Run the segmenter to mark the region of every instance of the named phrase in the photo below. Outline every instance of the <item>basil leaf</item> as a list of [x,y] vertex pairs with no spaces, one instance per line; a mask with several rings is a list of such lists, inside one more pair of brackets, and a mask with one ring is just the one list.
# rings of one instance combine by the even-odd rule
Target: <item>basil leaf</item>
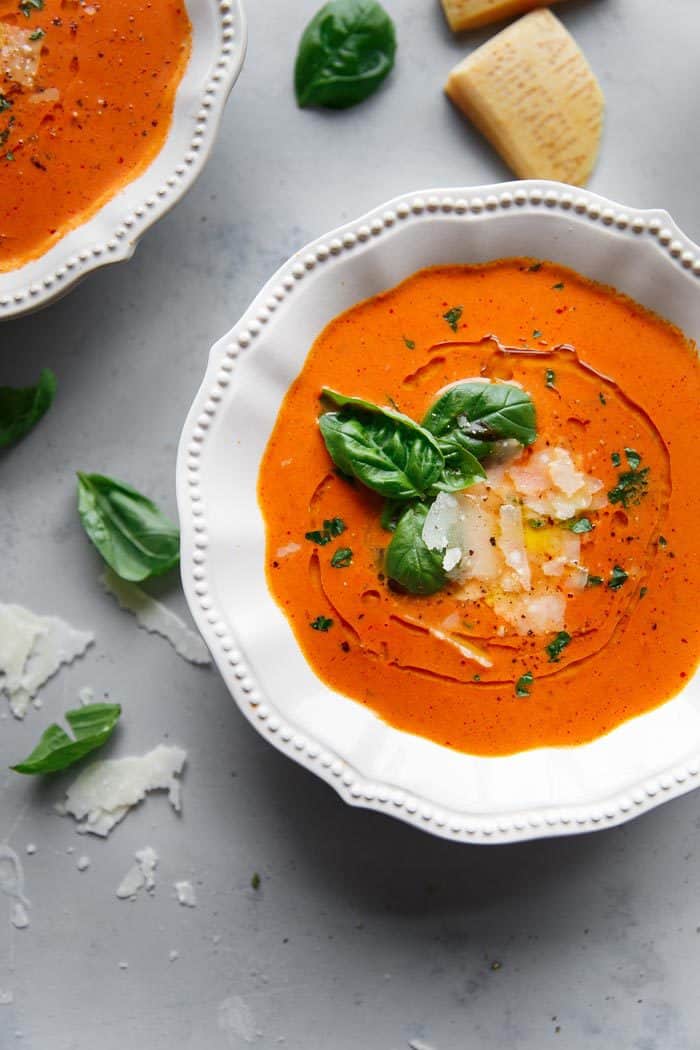
[[444,393],[429,410],[423,421],[423,426],[437,436],[441,437],[456,430],[479,444],[479,450],[473,447],[471,451],[478,456],[488,454],[489,448],[488,442],[504,438],[514,438],[524,445],[531,445],[537,437],[535,409],[530,395],[519,387],[506,383],[485,383],[465,381],[457,384]]
[[333,620],[322,615],[318,615],[310,624],[311,628],[317,631],[324,633],[328,631],[332,627],[334,622]]
[[433,486],[436,491],[455,492],[464,490],[478,481],[486,478],[486,473],[479,461],[469,448],[470,441],[459,430],[437,440],[445,460],[445,465],[442,478]]
[[332,568],[344,568],[352,565],[353,553],[351,548],[342,547],[335,550],[330,562]]
[[559,662],[564,649],[569,645],[572,639],[570,634],[565,631],[559,631],[555,637],[545,648],[548,655],[549,662]]
[[109,566],[124,580],[138,582],[163,573],[174,567],[179,562],[179,532],[177,526],[164,516],[154,503],[125,483],[106,476],[78,472],[78,509],[82,524],[87,534]]
[[0,448],[9,446],[20,440],[41,418],[52,404],[55,395],[57,383],[55,374],[50,369],[43,369],[36,386],[23,388],[0,387]]
[[38,745],[25,760],[12,767],[14,771],[29,775],[51,773],[64,770],[104,744],[112,733],[121,714],[121,706],[117,704],[96,703],[66,712],[66,718],[74,734],[74,740],[57,724],[52,724],[43,734]]
[[385,571],[388,577],[412,594],[429,595],[441,589],[446,581],[446,575],[442,565],[442,553],[428,548],[422,539],[422,532],[429,509],[423,504],[416,504],[407,508],[398,523],[386,552],[385,561]]
[[295,65],[295,92],[299,107],[314,105],[338,109],[350,107],[364,100],[375,91],[393,68],[396,49],[396,40],[393,22],[377,0],[332,0],[320,9],[305,29],[300,42]]
[[329,454],[341,472],[355,477],[369,488],[391,499],[412,499],[422,497],[440,480],[444,465],[444,458],[436,439],[410,418],[394,410],[381,408],[362,399],[348,397],[324,387],[323,395],[339,407],[340,412],[325,412],[319,419],[319,426]]
[[521,698],[530,697],[530,688],[534,682],[534,678],[531,672],[526,672],[515,682],[515,693],[516,697]]
[[585,534],[593,531],[593,525],[587,517],[581,517],[570,522],[567,527],[571,531],[576,534]]

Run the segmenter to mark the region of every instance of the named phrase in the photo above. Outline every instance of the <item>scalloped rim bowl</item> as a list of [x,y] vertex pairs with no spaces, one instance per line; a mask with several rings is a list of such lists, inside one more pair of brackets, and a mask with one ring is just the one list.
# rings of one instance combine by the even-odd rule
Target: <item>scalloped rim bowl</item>
[[242,68],[246,48],[247,28],[241,0],[187,0],[186,6],[193,28],[192,53],[177,91],[170,130],[161,150],[140,176],[126,185],[85,222],[70,231],[40,257],[15,270],[0,274],[0,319],[8,319],[37,309],[62,296],[80,279],[99,267],[129,258],[133,253],[139,237],[183,196],[201,172],[213,145],[227,98]]
[[285,264],[265,286],[238,323],[212,349],[205,378],[186,421],[179,448],[177,483],[182,535],[182,576],[191,611],[237,704],[256,729],[282,751],[329,782],[348,803],[387,813],[441,836],[463,842],[495,843],[598,829],[620,823],[700,784],[700,679],[697,674],[677,697],[590,743],[572,748],[542,748],[505,757],[486,758],[455,752],[385,724],[368,708],[332,691],[316,678],[301,654],[286,619],[266,589],[264,566],[264,531],[256,496],[258,466],[284,393],[300,369],[313,339],[333,317],[359,300],[378,293],[424,266],[526,255],[555,260],[591,278],[612,285],[678,325],[692,339],[700,342],[700,248],[687,239],[664,211],[633,211],[589,192],[554,183],[528,181],[463,189],[434,190],[400,197],[308,245]]

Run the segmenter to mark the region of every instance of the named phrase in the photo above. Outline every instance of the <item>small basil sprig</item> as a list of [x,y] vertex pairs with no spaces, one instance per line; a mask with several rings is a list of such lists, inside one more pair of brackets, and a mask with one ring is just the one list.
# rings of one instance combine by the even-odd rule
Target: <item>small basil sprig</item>
[[42,417],[52,404],[56,392],[57,382],[55,374],[49,369],[43,369],[36,385],[32,387],[22,388],[0,387],[0,448],[9,446],[20,440]]
[[360,398],[348,397],[325,387],[322,395],[339,408],[339,412],[327,412],[321,415],[319,424],[328,452],[336,466],[345,474],[355,477],[369,488],[390,499],[409,500],[424,497],[442,477],[445,461],[436,439],[409,417],[392,409],[382,408]]
[[25,760],[11,767],[14,771],[29,775],[52,773],[64,770],[104,744],[113,732],[121,714],[121,706],[117,704],[96,703],[68,711],[65,716],[76,739],[72,739],[58,724],[52,724],[43,734],[38,745]]
[[107,563],[121,579],[137,582],[162,574],[177,565],[179,558],[179,530],[159,509],[153,502],[125,483],[99,474],[87,474],[78,472],[78,511],[84,529]]
[[295,89],[298,106],[303,107],[314,105],[337,109],[347,108],[361,102],[375,91],[393,68],[396,49],[396,40],[393,22],[384,9],[376,0],[332,0],[320,9],[305,29],[299,45],[295,67]]
[[530,395],[519,387],[508,383],[493,383],[466,381],[455,384],[434,403],[423,420],[423,427],[441,438],[457,434],[473,454],[478,458],[484,458],[491,450],[491,443],[496,440],[513,438],[526,446],[532,444],[537,437],[535,408]]
[[423,539],[422,534],[429,508],[419,503],[407,508],[397,523],[392,539],[386,551],[385,560],[385,571],[390,578],[411,593],[421,595],[430,595],[444,587],[447,578],[442,563],[443,553],[429,549]]

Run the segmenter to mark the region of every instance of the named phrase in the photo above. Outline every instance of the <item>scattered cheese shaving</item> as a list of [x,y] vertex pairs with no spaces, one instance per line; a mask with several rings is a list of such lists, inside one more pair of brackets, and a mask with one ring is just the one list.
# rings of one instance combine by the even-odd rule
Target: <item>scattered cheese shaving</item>
[[15,928],[20,929],[26,928],[29,924],[28,908],[29,902],[24,893],[24,874],[20,858],[14,850],[6,845],[0,845],[0,892],[10,899],[10,922]]
[[0,22],[0,77],[25,87],[32,87],[38,70],[42,44],[41,39],[32,40],[33,30],[23,29],[4,22]]
[[90,632],[78,630],[58,618],[40,616],[18,605],[0,604],[0,693],[8,698],[13,716],[23,718],[30,704],[44,684],[64,665],[69,664],[82,655],[94,641],[94,635]]
[[145,592],[135,584],[121,579],[108,567],[100,577],[100,582],[105,590],[114,596],[121,608],[134,614],[139,625],[148,632],[158,634],[169,642],[178,654],[189,662],[199,665],[211,665],[211,659],[207,648],[200,636],[193,631],[175,614]]
[[134,898],[140,889],[144,888],[151,893],[155,888],[155,872],[159,859],[158,855],[152,847],[147,846],[135,853],[135,863],[125,875],[116,891],[116,896],[120,899]]
[[197,900],[195,891],[190,881],[186,880],[174,882],[177,899],[180,905],[193,908],[197,906]]
[[161,744],[143,756],[131,756],[121,759],[96,761],[86,768],[67,790],[65,802],[60,806],[59,813],[72,815],[79,823],[76,830],[81,833],[91,833],[105,838],[131,808],[144,799],[147,792],[167,789],[169,800],[176,812],[181,810],[181,786],[178,778],[184,767],[187,755],[183,748]]

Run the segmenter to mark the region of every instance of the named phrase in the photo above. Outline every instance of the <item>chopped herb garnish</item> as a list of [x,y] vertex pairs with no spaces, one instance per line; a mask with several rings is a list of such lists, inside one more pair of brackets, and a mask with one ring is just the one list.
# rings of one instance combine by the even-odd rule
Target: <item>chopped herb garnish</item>
[[324,520],[323,525],[324,530],[328,532],[331,537],[336,537],[341,535],[345,531],[347,527],[344,521],[339,517],[336,517]]
[[648,588],[644,586],[640,589],[640,598],[644,598],[648,592]]
[[538,329],[534,329],[532,333],[532,337],[535,339],[540,339],[542,336],[542,331]]
[[311,628],[317,631],[326,632],[333,626],[333,620],[322,615],[320,615],[310,623]]
[[527,268],[528,272],[537,272],[541,269],[543,264],[541,262],[537,262],[532,264]]
[[590,520],[586,517],[582,517],[573,521],[568,527],[574,534],[584,534],[593,531],[593,526]]
[[256,891],[260,889],[261,883],[261,877],[258,872],[254,872],[251,878],[251,888]]
[[552,290],[556,290],[559,291],[563,290],[565,286],[563,282],[558,282],[552,286]]
[[404,336],[404,342],[406,347],[410,350],[414,350],[416,346],[416,342]]
[[627,580],[628,576],[627,572],[619,566],[615,565],[611,572],[610,578],[607,585],[609,589],[616,590],[620,588]]
[[480,682],[481,680],[481,676],[478,674],[474,674],[473,677],[473,681],[476,682]]
[[613,452],[611,455],[611,461],[614,467],[619,467],[621,464],[621,458],[619,452]]
[[660,535],[658,538],[658,545],[661,547],[666,547],[668,542],[665,537]]
[[624,449],[627,462],[632,470],[637,470],[641,463],[642,456],[633,449],[627,447]]
[[569,645],[572,639],[569,633],[565,631],[560,631],[550,643],[545,648],[549,658],[549,662],[559,662],[564,649]]
[[323,546],[330,542],[331,538],[327,533],[319,530],[315,530],[305,533],[305,539],[321,546]]
[[518,697],[530,697],[530,687],[533,683],[534,679],[532,673],[527,672],[519,678],[515,684],[515,695]]
[[29,40],[33,42],[41,40],[45,35],[45,31],[39,27],[33,31],[30,35]]
[[13,102],[4,95],[0,93],[0,112],[3,112],[11,108],[12,108]]
[[632,470],[621,473],[618,479],[618,484],[608,492],[608,498],[611,503],[621,503],[623,507],[627,508],[631,505],[637,505],[646,494],[648,479],[649,468],[644,468],[640,470]]
[[603,578],[597,575],[589,575],[587,579],[586,586],[589,587],[595,587],[599,586],[603,584]]
[[19,11],[27,18],[29,18],[33,11],[40,11],[44,9],[44,0],[20,0],[18,7]]
[[341,535],[346,529],[346,524],[341,518],[337,517],[336,518],[323,520],[323,530],[313,530],[305,533],[305,539],[306,539],[320,546],[324,546],[331,542],[332,539]]
[[14,153],[10,152],[7,152],[5,156],[6,160],[11,162],[14,161],[15,157],[14,158]]
[[535,519],[531,519],[527,522],[529,526],[534,529],[540,529],[545,527],[545,522],[541,520]]
[[344,568],[350,566],[352,562],[353,553],[351,549],[346,547],[341,547],[336,550],[331,559],[330,565],[335,568]]
[[603,392],[601,392],[603,391],[599,392],[599,399],[601,403],[604,407],[607,403],[607,401]]
[[545,372],[545,378],[546,386],[551,389],[555,388],[556,375],[553,369],[547,369]]
[[444,320],[448,323],[453,332],[457,332],[459,324],[463,311],[463,307],[459,306],[456,306],[451,308],[442,315]]

